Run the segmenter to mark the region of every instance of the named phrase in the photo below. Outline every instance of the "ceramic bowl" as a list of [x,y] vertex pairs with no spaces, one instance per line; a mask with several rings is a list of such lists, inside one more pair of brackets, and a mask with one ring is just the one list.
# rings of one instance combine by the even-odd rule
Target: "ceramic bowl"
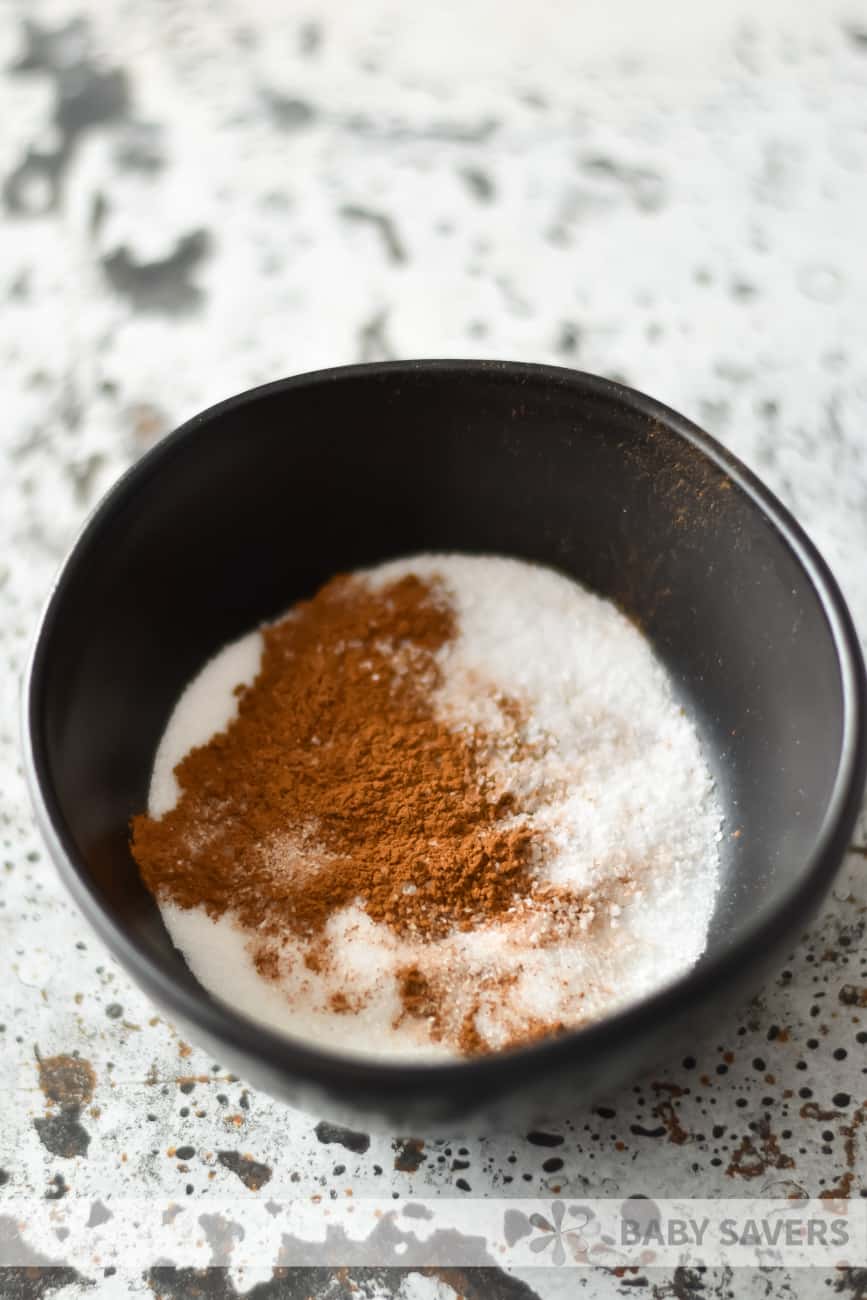
[[[113,487],[85,526],[55,585],[41,623],[26,685],[26,762],[41,829],[67,886],[107,946],[183,1033],[247,1079],[292,1104],[358,1127],[420,1132],[519,1128],[563,1115],[684,1046],[727,1003],[755,992],[770,964],[779,962],[826,891],[849,841],[865,780],[864,671],[851,620],[831,574],[796,522],[748,470],[693,424],[650,398],[601,378],[562,369],[501,362],[422,361],[353,366],[289,378],[231,398],[195,417],[152,449]],[[648,635],[700,729],[726,808],[722,885],[705,956],[689,974],[638,1004],[583,1030],[513,1052],[446,1064],[382,1064],[329,1053],[261,1027],[203,991],[175,950],[128,851],[129,816],[144,808],[155,747],[179,692],[215,649],[314,592],[332,574],[423,550],[500,553],[552,565],[620,604]]]

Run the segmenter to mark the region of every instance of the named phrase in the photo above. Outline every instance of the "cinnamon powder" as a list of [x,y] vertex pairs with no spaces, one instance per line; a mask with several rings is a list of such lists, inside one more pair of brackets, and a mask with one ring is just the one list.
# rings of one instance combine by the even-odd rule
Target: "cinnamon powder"
[[[312,969],[328,959],[317,939],[331,914],[355,902],[399,934],[433,938],[501,916],[532,892],[535,836],[514,817],[519,811],[512,796],[500,796],[485,768],[489,739],[480,730],[457,733],[435,718],[431,696],[441,681],[436,652],[456,636],[455,615],[437,582],[408,575],[375,592],[352,577],[338,577],[280,622],[265,629],[260,673],[250,687],[239,688],[238,716],[227,729],[187,755],[175,770],[181,794],[176,806],[158,820],[143,814],[132,821],[132,850],[148,889],[184,908],[203,906],[214,919],[231,910],[240,924],[259,935],[258,965],[264,976],[277,970],[264,940],[290,932],[312,941],[307,960]],[[497,701],[514,746],[520,744],[521,706],[518,700]]]

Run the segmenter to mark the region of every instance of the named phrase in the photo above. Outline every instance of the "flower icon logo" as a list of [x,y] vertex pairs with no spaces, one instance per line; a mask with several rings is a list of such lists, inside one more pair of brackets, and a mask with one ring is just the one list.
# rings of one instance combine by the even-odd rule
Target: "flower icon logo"
[[541,1233],[529,1242],[529,1249],[538,1255],[553,1247],[551,1258],[556,1267],[566,1263],[566,1243],[570,1246],[573,1255],[586,1252],[590,1244],[582,1232],[590,1223],[594,1215],[584,1206],[571,1206],[569,1210],[570,1222],[564,1223],[566,1216],[566,1207],[562,1201],[558,1200],[551,1204],[550,1219],[537,1212],[529,1215],[529,1222]]

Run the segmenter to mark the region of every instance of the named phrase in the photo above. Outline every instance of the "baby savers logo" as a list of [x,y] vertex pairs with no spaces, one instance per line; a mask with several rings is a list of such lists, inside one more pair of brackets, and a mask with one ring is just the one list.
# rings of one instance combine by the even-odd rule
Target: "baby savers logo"
[[585,1259],[591,1247],[591,1239],[598,1235],[599,1227],[594,1213],[588,1206],[581,1204],[566,1205],[562,1200],[555,1200],[546,1214],[536,1211],[527,1214],[511,1208],[506,1211],[503,1225],[506,1242],[510,1247],[523,1238],[529,1238],[527,1245],[533,1254],[546,1256],[543,1262],[561,1266],[568,1260],[575,1261]]

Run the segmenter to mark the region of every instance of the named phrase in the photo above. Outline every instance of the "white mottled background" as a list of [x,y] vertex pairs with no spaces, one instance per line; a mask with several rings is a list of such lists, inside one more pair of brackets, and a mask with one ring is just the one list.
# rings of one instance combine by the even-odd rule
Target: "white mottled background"
[[[575,1116],[561,1132],[408,1147],[396,1138],[347,1139],[253,1091],[175,1036],[101,947],[62,892],[32,827],[18,762],[17,693],[29,635],[52,575],[86,512],[127,464],[175,424],[227,393],[288,373],[351,360],[434,355],[504,357],[556,362],[615,376],[681,409],[734,448],[792,508],[835,568],[862,632],[867,631],[867,8],[861,3],[533,3],[279,3],[275,0],[0,0],[0,369],[3,403],[0,487],[0,1249],[21,1227],[3,1215],[4,1197],[83,1198],[111,1213],[112,1200],[163,1197],[201,1225],[207,1197],[242,1198],[528,1195],[644,1195],[863,1194],[867,977],[864,973],[865,850],[852,852],[823,914],[742,1018],[696,1031],[694,1056]],[[867,1268],[824,1274],[657,1272],[418,1273],[370,1268],[343,1275],[306,1267],[253,1280],[240,1271],[145,1272],[109,1265],[86,1273],[36,1267],[0,1270],[0,1297],[157,1294],[220,1300],[350,1296],[527,1300],[576,1295],[686,1300],[867,1295]],[[77,1056],[94,1070],[93,1093],[63,1107],[40,1091],[36,1056]],[[63,1260],[62,1241],[32,1243],[32,1264]],[[213,1239],[211,1260],[229,1261],[230,1246]]]

